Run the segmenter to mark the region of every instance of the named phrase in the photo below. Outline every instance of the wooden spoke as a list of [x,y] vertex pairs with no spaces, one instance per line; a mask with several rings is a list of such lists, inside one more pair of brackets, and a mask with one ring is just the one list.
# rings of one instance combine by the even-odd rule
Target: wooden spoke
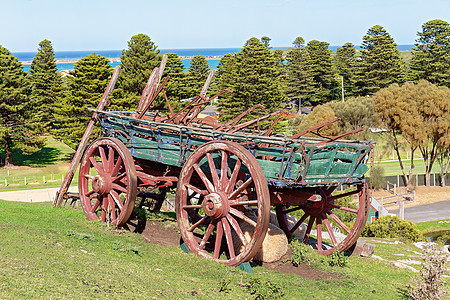
[[90,212],[95,212],[99,207],[101,205],[101,201],[98,199],[96,199],[96,200],[93,207],[92,206],[92,211]]
[[230,201],[230,206],[244,206],[242,205],[253,206],[258,205],[258,200],[251,200],[247,201]]
[[253,181],[253,179],[251,177],[247,179],[245,183],[244,183],[235,190],[228,198],[230,200],[236,199],[238,195],[240,195]]
[[230,194],[234,187],[236,183],[237,177],[238,177],[241,166],[241,161],[238,159],[237,159],[234,170],[228,183],[225,189],[225,192],[226,194]]
[[346,234],[349,234],[351,230],[333,213],[330,211],[328,211],[328,213],[333,220],[341,227],[348,233]]
[[214,258],[218,259],[220,255],[221,245],[223,233],[223,229],[222,222],[220,221],[218,221],[217,226],[216,236],[215,240],[214,257]]
[[100,147],[98,148],[102,164],[104,167],[103,166],[104,171],[108,172],[108,166],[107,161],[108,161],[103,147]]
[[325,225],[326,228],[334,246],[338,245],[337,244],[337,241],[332,229],[331,225],[326,215],[327,214],[323,214],[323,220],[322,220]]
[[215,222],[213,222],[209,224],[204,236],[200,244],[199,245],[200,248],[203,249],[211,234],[216,225],[217,222],[213,221]]
[[206,155],[208,162],[210,170],[211,176],[212,174],[213,183],[217,190],[218,187],[219,189],[219,178],[215,164],[211,153],[207,153]]
[[113,200],[114,200],[117,205],[117,207],[121,210],[123,210],[123,205],[120,200],[119,194],[114,190],[113,190],[111,191],[110,192],[111,196]]
[[119,191],[125,193],[127,192],[127,188],[115,183],[112,183],[112,188],[117,191]]
[[102,165],[99,165],[95,159],[94,157],[89,157],[89,160],[93,167],[94,167],[98,174],[103,176],[105,172],[103,169]]
[[201,190],[198,188],[188,183],[187,183],[183,185],[185,186],[185,187],[189,189],[190,189],[196,193],[200,195],[203,195],[204,196],[208,194],[208,191],[206,190]]
[[227,219],[238,236],[240,240],[244,247],[248,244],[247,240],[246,240],[244,235],[237,221],[229,214],[228,213],[226,217]]
[[114,168],[114,150],[112,147],[109,147],[108,158],[107,162],[107,166],[106,169],[111,175]]
[[185,209],[189,209],[202,208],[202,205],[185,205],[181,208]]
[[304,243],[307,243],[311,231],[315,220],[315,217],[311,216],[310,215],[309,219],[306,232],[304,238]]
[[231,234],[231,229],[226,217],[222,218],[221,222],[223,226],[223,230],[224,230],[228,248],[229,254],[231,259],[235,258],[236,254],[235,256],[234,246]]
[[204,173],[201,169],[198,164],[196,164],[193,166],[195,170],[200,177],[200,178],[208,190],[210,194],[215,192],[215,188],[214,186],[208,179]]
[[350,212],[355,213],[356,213],[357,215],[358,211],[359,210],[350,208],[342,206],[341,206],[334,204],[330,204],[332,203],[328,204],[329,207],[330,205],[330,207],[339,209]]
[[228,178],[227,174],[228,170],[228,154],[227,152],[222,150],[221,153],[221,171],[220,182],[219,186],[221,190],[225,190],[228,184]]
[[116,177],[119,172],[120,169],[122,165],[122,159],[119,155],[116,163],[112,169],[111,174],[112,177]]
[[316,220],[317,239],[317,249],[320,251],[322,248],[322,219],[319,217],[317,217]]
[[237,210],[233,208],[230,208],[230,213],[244,221],[248,223],[254,227],[258,226],[257,225],[256,222],[251,219],[243,214],[242,212]]
[[298,228],[306,219],[306,218],[310,216],[309,215],[305,213],[295,225],[290,229],[290,233],[293,234]]
[[193,232],[193,230],[203,223],[206,220],[207,216],[205,216],[203,217],[189,228],[188,229],[189,232]]

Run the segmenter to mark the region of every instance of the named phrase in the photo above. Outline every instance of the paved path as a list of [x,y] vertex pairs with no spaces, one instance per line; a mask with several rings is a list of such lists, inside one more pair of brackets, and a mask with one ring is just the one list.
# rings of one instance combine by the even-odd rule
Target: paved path
[[[51,188],[47,189],[36,189],[32,190],[12,191],[0,192],[0,199],[9,201],[32,202],[44,202],[49,201],[53,202],[57,191],[60,189],[58,188]],[[78,187],[74,187],[70,187],[69,190],[71,192],[78,192]]]
[[[424,204],[411,207],[406,207],[404,215],[406,220],[409,220],[416,223],[419,222],[432,221],[446,219],[450,218],[450,200],[444,200],[446,201],[441,201],[433,203],[428,204]],[[395,213],[398,217],[399,209],[390,211],[391,213]]]

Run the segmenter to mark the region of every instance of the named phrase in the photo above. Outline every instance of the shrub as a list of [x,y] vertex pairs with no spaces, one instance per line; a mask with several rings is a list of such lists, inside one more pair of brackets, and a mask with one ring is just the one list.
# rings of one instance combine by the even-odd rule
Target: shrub
[[413,299],[443,299],[446,295],[447,292],[444,288],[445,283],[442,277],[446,270],[446,263],[448,255],[438,249],[433,245],[423,248],[423,256],[424,262],[418,278],[417,277],[412,279],[409,285],[409,296]]
[[379,165],[374,165],[369,175],[371,177],[366,180],[371,184],[371,187],[375,189],[379,189],[383,187],[385,183],[385,171],[383,166]]
[[385,216],[380,218],[374,222],[365,226],[362,236],[368,237],[387,238],[394,238],[402,240],[404,242],[414,242],[423,241],[424,237],[420,231],[416,229],[415,225],[410,221],[402,220],[395,216]]

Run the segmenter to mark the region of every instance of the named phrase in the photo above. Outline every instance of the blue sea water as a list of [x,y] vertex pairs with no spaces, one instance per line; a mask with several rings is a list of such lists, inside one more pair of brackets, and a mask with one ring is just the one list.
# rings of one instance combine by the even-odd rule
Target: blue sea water
[[[219,62],[221,57],[228,53],[235,53],[241,50],[240,48],[200,48],[196,49],[160,49],[161,54],[172,52],[170,53],[175,53],[182,58],[183,63],[187,70],[189,68],[190,58],[197,55],[201,55],[207,57],[210,68],[216,68]],[[55,60],[74,59],[80,59],[93,53],[109,58],[117,58],[121,56],[122,50],[97,50],[93,51],[55,51]],[[37,52],[13,52],[12,54],[17,57],[21,61],[32,61],[36,53]],[[57,65],[58,71],[65,70],[73,70],[74,63],[61,63]],[[415,45],[398,45],[398,49],[401,51],[410,51]],[[339,46],[329,46],[329,49],[335,52]],[[29,65],[24,65],[24,71],[28,72],[30,67]],[[118,62],[114,62],[110,64],[114,67],[118,65]],[[286,49],[290,47],[277,47],[280,49]],[[356,49],[360,49],[360,46],[355,46]]]

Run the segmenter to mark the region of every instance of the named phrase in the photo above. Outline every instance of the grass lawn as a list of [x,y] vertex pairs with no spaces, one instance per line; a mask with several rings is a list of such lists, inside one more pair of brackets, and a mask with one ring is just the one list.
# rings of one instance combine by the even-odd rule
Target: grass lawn
[[[0,201],[2,216],[0,220],[0,299],[47,298],[78,298],[85,299],[111,297],[117,299],[131,299],[135,298],[166,299],[194,298],[199,299],[255,299],[259,294],[251,294],[249,287],[255,287],[255,280],[259,280],[258,293],[272,300],[275,291],[285,299],[406,299],[407,286],[414,273],[409,270],[393,267],[390,263],[373,258],[350,257],[346,267],[321,267],[323,271],[340,274],[340,279],[320,280],[308,280],[292,274],[284,274],[254,266],[254,274],[246,273],[236,268],[223,265],[185,253],[177,246],[160,246],[146,243],[140,235],[124,231],[113,230],[96,221],[87,221],[81,209],[52,208],[50,203],[25,203]],[[392,245],[374,241],[377,245],[376,255],[395,259],[395,253],[411,254],[412,244]]]

